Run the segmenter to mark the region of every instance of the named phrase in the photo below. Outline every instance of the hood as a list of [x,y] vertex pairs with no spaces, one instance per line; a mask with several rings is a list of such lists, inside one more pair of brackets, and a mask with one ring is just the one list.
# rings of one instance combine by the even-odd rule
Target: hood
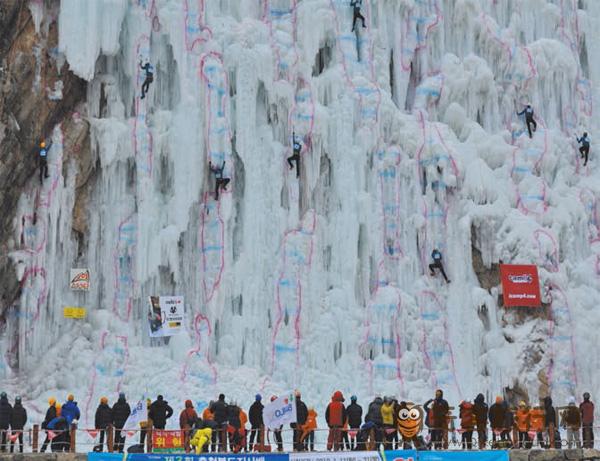
[[373,401],[373,403],[380,405],[384,404],[383,403],[383,399],[380,397],[376,397]]
[[338,390],[339,391],[335,391],[332,397],[332,401],[343,402],[344,400],[344,398],[342,392]]
[[474,402],[477,403],[484,403],[484,399],[485,401],[483,394],[479,393],[475,399]]
[[188,400],[185,401],[185,407],[188,408],[193,408],[193,406],[192,401],[188,399]]
[[473,404],[465,401],[460,404],[460,407],[467,409],[469,409],[473,407]]

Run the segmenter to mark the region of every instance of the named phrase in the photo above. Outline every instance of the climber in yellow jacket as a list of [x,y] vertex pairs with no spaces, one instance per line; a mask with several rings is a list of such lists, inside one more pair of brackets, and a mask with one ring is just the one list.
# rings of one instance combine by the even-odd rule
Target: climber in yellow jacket
[[198,454],[202,453],[204,448],[206,444],[210,442],[212,433],[212,429],[208,427],[207,428],[197,429],[192,438],[190,442],[190,445],[195,448],[195,453]]

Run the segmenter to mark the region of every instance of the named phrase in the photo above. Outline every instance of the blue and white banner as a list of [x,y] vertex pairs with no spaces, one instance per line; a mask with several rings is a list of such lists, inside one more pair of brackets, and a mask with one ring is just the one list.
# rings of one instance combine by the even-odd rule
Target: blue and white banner
[[418,461],[509,461],[509,452],[505,450],[491,450],[487,451],[418,451]]
[[280,426],[296,422],[297,416],[295,397],[293,393],[289,393],[279,397],[273,401],[266,404],[263,410],[263,419],[265,426],[270,429],[279,429]]
[[325,451],[326,452],[298,452],[289,454],[290,461],[381,461],[379,453],[375,451],[352,451],[348,452],[340,451],[329,452]]
[[380,453],[382,461],[418,461],[418,452],[415,450],[391,450]]
[[124,430],[127,431],[138,429],[140,423],[148,420],[148,411],[146,402],[145,398],[140,399],[132,410],[130,414],[123,427]]
[[283,454],[258,453],[254,454],[209,454],[197,455],[181,453],[182,454],[155,454],[133,453],[129,454],[111,453],[97,453],[93,452],[88,454],[88,461],[184,461],[289,461],[289,454]]

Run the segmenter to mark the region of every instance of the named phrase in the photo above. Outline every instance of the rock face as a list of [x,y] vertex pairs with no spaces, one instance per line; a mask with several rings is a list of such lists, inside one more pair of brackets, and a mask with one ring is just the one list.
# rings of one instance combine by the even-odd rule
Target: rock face
[[[58,9],[59,1],[41,3],[12,0],[3,0],[0,4],[0,210],[2,214],[0,225],[0,283],[2,287],[0,301],[0,318],[4,319],[5,310],[15,302],[19,294],[19,285],[12,262],[7,253],[15,248],[14,233],[15,210],[26,184],[37,172],[38,143],[42,139],[47,139],[55,125],[61,124],[65,137],[65,156],[75,156],[79,163],[90,156],[87,123],[74,124],[72,115],[77,115],[77,106],[86,97],[86,82],[77,77],[68,69],[68,65],[57,51],[57,14],[51,8]],[[74,225],[80,229],[85,228],[84,219],[81,213],[74,213],[77,217]],[[86,179],[82,178],[77,181],[79,185],[86,184]],[[50,9],[41,13],[50,4]],[[41,23],[36,24],[36,15]]]

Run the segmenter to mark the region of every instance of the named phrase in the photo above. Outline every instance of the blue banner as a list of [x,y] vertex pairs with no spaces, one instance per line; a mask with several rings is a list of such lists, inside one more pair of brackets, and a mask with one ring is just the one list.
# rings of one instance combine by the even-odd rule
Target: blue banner
[[387,450],[380,453],[382,461],[417,461],[418,455],[416,450]]
[[509,455],[507,450],[487,450],[485,451],[418,451],[418,461],[509,461]]
[[134,453],[129,454],[111,453],[99,453],[91,452],[87,454],[89,461],[149,461],[289,461],[289,455],[285,454],[271,454],[267,453],[247,454],[209,454],[199,455],[180,453],[182,454],[156,454]]

